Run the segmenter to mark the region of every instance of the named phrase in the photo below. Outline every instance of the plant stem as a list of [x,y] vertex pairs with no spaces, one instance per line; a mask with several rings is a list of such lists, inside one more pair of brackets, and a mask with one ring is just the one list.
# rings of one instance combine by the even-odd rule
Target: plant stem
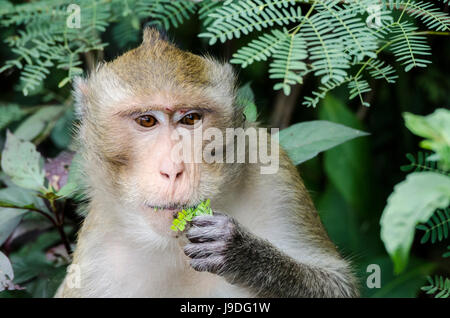
[[40,214],[49,220],[54,226],[57,230],[60,236],[64,246],[69,256],[71,252],[71,248],[69,242],[65,233],[63,229],[63,225],[62,222],[55,220],[52,216],[45,212],[37,208],[33,207],[21,207],[13,205],[5,204],[0,203],[0,207],[7,208],[25,210],[38,213]]

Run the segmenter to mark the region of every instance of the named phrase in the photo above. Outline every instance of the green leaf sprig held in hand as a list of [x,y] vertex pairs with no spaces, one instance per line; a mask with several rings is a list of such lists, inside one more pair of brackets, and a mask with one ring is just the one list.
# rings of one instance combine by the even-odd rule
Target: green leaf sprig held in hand
[[208,200],[201,202],[197,207],[193,208],[184,209],[178,213],[178,214],[177,218],[173,220],[173,224],[170,228],[174,231],[183,231],[188,221],[191,221],[195,216],[206,215],[210,215],[214,214],[210,206],[210,201],[208,198]]

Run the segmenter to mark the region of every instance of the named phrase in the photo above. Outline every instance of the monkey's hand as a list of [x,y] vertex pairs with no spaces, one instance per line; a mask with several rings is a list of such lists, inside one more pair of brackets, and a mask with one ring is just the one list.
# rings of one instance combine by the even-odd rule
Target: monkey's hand
[[194,217],[189,228],[186,233],[186,236],[190,242],[184,248],[184,253],[191,258],[190,264],[196,271],[206,271],[224,276],[229,279],[237,268],[233,264],[238,254],[245,253],[244,248],[241,243],[245,241],[244,237],[248,233],[232,218],[224,214],[216,213],[213,215],[205,215]]
[[341,270],[337,269],[331,270],[315,266],[311,266],[298,262],[274,246],[270,242],[255,235],[240,225],[231,217],[221,214],[196,216],[193,220],[190,228],[186,231],[186,236],[190,242],[184,247],[184,253],[191,258],[190,263],[193,268],[198,271],[207,271],[222,276],[230,283],[249,289],[256,295],[260,297],[351,297],[356,296],[357,292],[345,269]]

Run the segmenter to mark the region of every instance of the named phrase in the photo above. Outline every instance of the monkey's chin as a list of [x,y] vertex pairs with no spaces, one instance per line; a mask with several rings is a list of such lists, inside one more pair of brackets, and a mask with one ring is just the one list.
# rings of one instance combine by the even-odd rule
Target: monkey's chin
[[174,231],[170,228],[179,211],[181,211],[180,207],[172,206],[174,207],[156,209],[152,206],[147,206],[145,209],[146,218],[148,221],[153,231],[154,231],[160,235],[166,237],[171,237],[176,238],[180,236],[180,233]]

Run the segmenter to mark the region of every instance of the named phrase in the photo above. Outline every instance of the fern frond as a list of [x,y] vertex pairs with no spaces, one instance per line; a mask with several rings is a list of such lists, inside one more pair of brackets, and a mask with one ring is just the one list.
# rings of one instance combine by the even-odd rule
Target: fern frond
[[391,49],[395,56],[397,61],[398,62],[405,66],[405,72],[407,72],[414,67],[425,67],[432,62],[422,57],[431,55],[429,46],[426,42],[425,36],[416,33],[417,27],[408,22],[404,22],[400,23],[395,23],[391,30],[393,35]]
[[50,68],[55,67],[67,70],[69,76],[60,81],[60,87],[67,83],[73,76],[80,73],[81,68],[77,67],[81,64],[79,55],[89,51],[102,49],[106,44],[101,43],[99,33],[104,32],[110,17],[110,4],[108,0],[83,1],[79,3],[83,16],[79,29],[71,29],[66,24],[68,0],[61,1],[46,1],[23,4],[14,6],[12,10],[4,13],[0,25],[6,26],[10,25],[25,26],[23,30],[19,30],[15,35],[5,40],[12,49],[10,50],[18,56],[13,60],[7,61],[0,71],[16,66],[22,70],[20,78],[20,85],[25,95],[36,90],[50,73]]
[[81,0],[76,2],[80,9],[81,19],[79,28],[73,28],[67,24],[69,15],[67,8],[74,1],[66,0],[45,0],[31,2],[10,6],[3,6],[0,10],[0,26],[5,27],[17,26],[17,33],[7,38],[6,42],[16,56],[1,67],[0,72],[16,67],[22,70],[20,84],[25,95],[36,90],[54,67],[67,70],[67,76],[60,81],[59,87],[65,86],[73,77],[81,72],[81,56],[86,53],[103,49],[107,44],[102,42],[101,35],[111,23],[120,21],[113,29],[113,36],[122,47],[128,42],[136,40],[142,19],[152,18],[149,24],[157,24],[162,25],[167,29],[171,26],[178,26],[195,12],[197,5],[195,1],[185,0],[176,1],[164,0]]
[[325,83],[321,84],[317,90],[318,91],[313,91],[312,94],[315,97],[310,97],[306,96],[303,101],[302,104],[308,107],[316,107],[320,101],[324,98],[325,98],[326,94],[332,90],[348,82],[352,79],[349,77],[342,81],[331,80]]
[[391,8],[396,9],[394,8],[400,9],[412,17],[416,18],[420,18],[427,27],[434,30],[439,31],[450,31],[450,17],[447,13],[440,11],[440,9],[435,7],[433,3],[421,1],[401,0],[394,0],[390,5]]
[[422,244],[426,243],[431,239],[431,243],[435,243],[437,241],[441,241],[444,239],[448,238],[450,230],[450,208],[443,210],[437,210],[435,214],[430,218],[426,224],[421,224],[416,227],[417,229],[425,231],[422,237],[421,242]]
[[302,75],[297,72],[300,71],[306,71],[307,67],[303,60],[307,58],[306,43],[300,34],[284,34],[284,40],[276,47],[276,51],[273,55],[274,60],[269,67],[270,78],[275,79],[282,79],[282,82],[274,85],[274,90],[282,89],[285,95],[290,95],[291,85],[294,85],[298,83],[302,83]]
[[435,299],[436,298],[448,298],[450,295],[450,279],[445,277],[436,275],[433,281],[433,277],[427,276],[427,280],[429,284],[429,285],[421,287],[421,290],[425,291],[427,295],[428,294],[434,294]]
[[419,151],[417,154],[417,158],[413,155],[409,153],[405,155],[410,162],[410,163],[406,165],[400,167],[401,171],[407,172],[411,172],[430,171],[444,174],[448,174],[446,172],[439,169],[438,166],[438,162],[426,159],[432,154]]
[[395,69],[390,65],[385,65],[384,61],[378,60],[370,59],[366,62],[367,66],[367,70],[368,69],[371,76],[376,79],[384,79],[389,83],[395,83],[395,82],[398,77],[395,73]]
[[302,37],[306,40],[308,45],[309,57],[312,62],[311,64],[315,75],[321,78],[322,85],[323,84],[330,80],[337,82],[343,82],[347,74],[346,69],[350,68],[350,57],[346,54],[344,45],[341,40],[332,34],[333,26],[329,20],[327,14],[317,13],[310,17],[304,17],[305,22],[301,31]]
[[447,246],[447,251],[441,256],[444,258],[450,257],[450,246]]
[[112,36],[115,41],[120,47],[124,47],[130,43],[138,42],[139,38],[139,33],[140,29],[139,20],[135,15],[129,15],[121,20],[115,25],[113,26],[112,31]]
[[35,65],[27,64],[21,74],[21,84],[22,84],[21,88],[24,94],[24,95],[28,95],[29,92],[32,91],[41,84],[41,83],[46,77],[50,72],[48,68],[42,65]]
[[266,33],[255,39],[245,46],[241,48],[235,53],[233,54],[233,58],[229,61],[234,64],[240,64],[242,68],[244,68],[256,61],[264,61],[272,55],[276,50],[280,43],[286,40],[286,34],[276,29],[271,31],[271,33]]
[[260,0],[242,0],[238,1],[228,1],[208,16],[215,19],[213,23],[207,28],[207,32],[199,34],[199,37],[209,38],[209,44],[213,46],[219,39],[222,43],[233,38],[240,38],[241,34],[246,35],[255,30],[260,32],[263,28],[272,27],[276,25],[281,26],[300,21],[302,16],[300,7],[292,7],[287,8],[289,4],[295,4],[294,0],[265,0],[264,2]]
[[357,12],[352,5],[344,6],[343,7],[339,6],[341,0],[334,0],[330,1],[321,1],[317,2],[317,8],[331,23],[334,36],[338,37],[343,43],[345,48],[349,54],[355,57],[359,62],[366,56],[376,58],[375,50],[378,48],[376,38],[370,31],[364,20],[357,16]]
[[236,1],[228,0],[224,2],[223,7],[210,15],[210,17],[214,18],[214,25],[218,25],[224,21],[231,21],[236,20],[242,17],[246,17],[250,15],[257,15],[267,9],[266,13],[275,13],[277,9],[279,9],[283,7],[286,8],[290,5],[294,5],[296,0],[243,0],[245,1],[240,0]]
[[349,98],[350,100],[357,96],[359,97],[360,101],[363,106],[369,107],[370,105],[369,103],[364,101],[362,94],[363,94],[372,90],[371,89],[367,81],[360,76],[356,77],[353,77],[350,82],[349,80],[348,87],[350,91],[349,92]]
[[186,0],[179,0],[175,1],[169,0],[140,0],[138,3],[138,8],[141,17],[150,17],[151,21],[147,25],[162,25],[167,31],[172,26],[176,28],[191,16],[196,10],[196,4],[194,1]]
[[209,26],[215,19],[211,16],[218,8],[222,6],[224,2],[223,1],[213,0],[204,0],[199,3],[200,7],[198,11],[198,15],[200,20],[204,23],[201,24],[204,26]]

